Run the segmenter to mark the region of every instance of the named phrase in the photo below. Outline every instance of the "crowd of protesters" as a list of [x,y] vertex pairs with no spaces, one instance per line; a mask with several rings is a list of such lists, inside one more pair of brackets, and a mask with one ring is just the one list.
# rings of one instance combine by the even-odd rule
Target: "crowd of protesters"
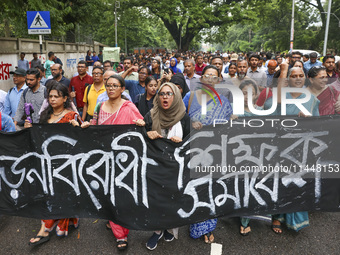
[[[179,143],[190,133],[190,128],[199,129],[205,125],[211,125],[214,119],[240,118],[254,115],[249,108],[250,101],[254,108],[266,110],[272,107],[274,91],[278,93],[278,103],[280,104],[281,87],[305,88],[311,92],[311,99],[303,104],[313,116],[336,114],[340,113],[340,62],[334,55],[327,55],[319,60],[316,53],[304,55],[295,50],[291,54],[251,52],[245,54],[232,52],[218,53],[188,52],[184,53],[138,54],[125,57],[120,62],[114,63],[103,59],[102,52],[97,56],[88,51],[86,59],[78,62],[77,71],[70,80],[64,76],[63,64],[52,51],[48,53],[48,60],[42,65],[34,54],[30,69],[22,53],[16,70],[12,72],[14,86],[7,92],[0,93],[0,126],[2,131],[9,132],[31,127],[33,123],[67,123],[85,128],[91,125],[107,125],[134,124],[145,127],[149,138],[153,140],[163,138]],[[29,241],[29,245],[39,245],[49,240],[49,232],[56,226],[57,236],[67,236],[69,225],[78,226],[79,218],[53,220],[43,219],[39,233]],[[288,228],[298,231],[309,225],[308,212],[297,212],[271,216],[273,232],[282,234],[281,224],[285,224]],[[213,232],[217,224],[217,218],[190,225],[190,237],[201,238],[207,243],[215,242]],[[216,85],[227,84],[239,87],[244,95],[245,115],[233,116],[233,96],[230,91]],[[155,231],[147,242],[146,247],[150,250],[155,249],[159,240],[164,237],[165,241],[171,241],[178,237],[178,229],[160,229]],[[117,248],[124,251],[128,245],[127,239],[129,230],[109,220],[105,226],[112,230],[117,240]],[[203,95],[215,90],[215,86],[218,93],[221,105],[217,105],[211,100],[207,102],[207,113],[202,115],[201,99]],[[240,222],[240,234],[247,235],[251,232],[250,217],[241,217]],[[287,105],[287,115],[306,116],[296,105]],[[287,98],[304,98],[304,93],[287,93]],[[272,115],[281,115],[279,105]],[[250,87],[253,94],[247,95]],[[203,84],[205,89],[199,89]]]

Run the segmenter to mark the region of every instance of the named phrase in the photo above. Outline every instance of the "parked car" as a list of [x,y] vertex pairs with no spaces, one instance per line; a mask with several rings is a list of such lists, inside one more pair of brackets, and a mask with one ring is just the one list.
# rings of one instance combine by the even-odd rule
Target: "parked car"
[[313,53],[313,52],[317,53],[319,59],[322,55],[318,52],[313,50],[306,50],[298,49],[294,49],[293,52],[296,51],[298,51],[302,53],[303,55]]

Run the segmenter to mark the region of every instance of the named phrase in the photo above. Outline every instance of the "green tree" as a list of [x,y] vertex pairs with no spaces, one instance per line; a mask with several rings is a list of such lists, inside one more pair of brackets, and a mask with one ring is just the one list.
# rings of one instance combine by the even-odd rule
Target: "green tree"
[[[225,47],[227,50],[242,51],[246,51],[250,50],[255,51],[268,50],[275,51],[283,51],[289,49],[291,24],[291,1],[279,0],[272,0],[266,3],[258,3],[251,11],[248,15],[249,20],[244,19],[243,22],[226,29],[226,33],[216,35],[216,40],[225,42]],[[298,3],[295,8],[294,37],[294,48],[311,49],[319,50],[321,41],[317,39],[321,30],[314,25],[310,25],[318,22],[318,16],[312,7],[303,3]]]
[[64,32],[68,30],[73,26],[64,20],[64,17],[72,11],[71,7],[60,1],[54,0],[46,0],[42,1],[38,0],[30,0],[26,1],[22,0],[2,0],[0,3],[0,7],[2,11],[0,14],[0,20],[4,21],[0,27],[0,34],[6,37],[14,36],[17,37],[37,37],[28,35],[26,10],[30,10],[45,11],[50,11],[52,32],[53,34],[58,36],[67,34]]
[[248,18],[247,15],[251,5],[252,6],[258,2],[265,2],[265,0],[261,1],[250,1],[246,0],[242,1],[228,0],[221,1],[205,0],[165,0],[161,1],[139,0],[130,0],[126,2],[129,7],[136,6],[141,6],[160,18],[175,41],[178,48],[184,51],[189,49],[190,44],[197,35],[205,28],[217,27],[230,25]]

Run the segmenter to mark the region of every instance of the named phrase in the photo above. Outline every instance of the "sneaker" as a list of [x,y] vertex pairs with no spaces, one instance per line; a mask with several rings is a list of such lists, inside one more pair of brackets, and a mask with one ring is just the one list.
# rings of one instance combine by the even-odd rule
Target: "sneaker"
[[157,246],[158,241],[163,237],[163,231],[159,234],[158,234],[154,232],[154,233],[149,239],[146,245],[147,249],[152,250],[154,250]]
[[166,230],[164,232],[164,240],[168,242],[170,242],[174,240],[174,235],[169,232]]

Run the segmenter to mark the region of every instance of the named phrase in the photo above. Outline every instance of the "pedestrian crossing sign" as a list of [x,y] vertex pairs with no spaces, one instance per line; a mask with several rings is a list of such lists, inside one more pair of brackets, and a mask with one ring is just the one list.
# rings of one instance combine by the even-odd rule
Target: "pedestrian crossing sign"
[[50,11],[27,11],[28,34],[51,34]]

